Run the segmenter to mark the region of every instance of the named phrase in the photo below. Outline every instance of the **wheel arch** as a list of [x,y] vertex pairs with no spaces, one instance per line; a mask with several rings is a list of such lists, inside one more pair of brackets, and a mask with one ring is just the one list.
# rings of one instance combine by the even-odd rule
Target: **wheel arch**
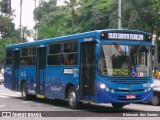
[[65,99],[67,99],[68,95],[67,97],[68,93],[68,92],[71,87],[75,87],[76,88],[73,83],[68,83],[65,89]]

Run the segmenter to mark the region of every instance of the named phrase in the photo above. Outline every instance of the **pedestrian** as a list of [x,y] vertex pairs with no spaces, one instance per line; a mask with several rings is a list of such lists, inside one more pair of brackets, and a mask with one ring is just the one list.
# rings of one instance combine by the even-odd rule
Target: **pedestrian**
[[156,72],[154,76],[155,79],[159,79],[160,81],[160,71],[158,70],[156,70]]

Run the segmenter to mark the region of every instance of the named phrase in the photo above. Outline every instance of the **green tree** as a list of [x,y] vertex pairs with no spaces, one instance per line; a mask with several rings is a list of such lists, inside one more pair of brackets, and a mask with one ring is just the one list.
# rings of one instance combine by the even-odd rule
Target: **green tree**
[[49,0],[48,2],[44,1],[41,1],[40,5],[36,9],[35,11],[34,9],[34,17],[38,22],[35,27],[35,28],[38,32],[38,39],[42,39],[50,37],[54,37],[62,35],[66,34],[65,33],[64,31],[65,31],[64,27],[66,23],[65,21],[66,17],[65,19],[65,13],[66,11],[64,7],[62,7],[56,6],[56,0]]
[[72,33],[74,33],[75,23],[75,21],[78,15],[77,16],[77,11],[79,10],[76,10],[80,7],[81,3],[80,4],[79,0],[68,0],[70,1],[65,0],[65,3],[67,8],[67,10],[68,8],[71,15],[72,27]]
[[[158,11],[160,10],[158,6],[159,6],[160,2],[157,0],[123,0],[122,2],[122,27],[125,28],[133,29],[135,28],[141,30],[146,31],[152,33],[156,32],[155,31],[155,27],[157,23],[158,20],[157,19]],[[114,1],[111,1],[109,6],[110,8],[110,13],[113,14],[118,14],[118,1],[116,0],[112,0]],[[116,16],[110,16],[110,28],[117,28],[117,18],[114,17]],[[124,22],[123,20],[127,21],[128,22]],[[134,28],[131,27],[132,26],[134,26]],[[130,25],[127,24],[129,23]]]
[[27,28],[27,26],[22,26],[21,31],[21,40],[22,38],[23,42],[26,42],[29,36],[30,38],[32,35],[32,31]]

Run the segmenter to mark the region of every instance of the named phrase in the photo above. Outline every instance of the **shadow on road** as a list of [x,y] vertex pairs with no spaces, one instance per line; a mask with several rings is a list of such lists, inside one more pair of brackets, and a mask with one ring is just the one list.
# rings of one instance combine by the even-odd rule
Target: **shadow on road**
[[[80,107],[76,110],[81,110],[91,112],[96,112],[100,113],[98,112],[105,113],[120,112],[134,112],[136,111],[137,113],[137,110],[128,109],[126,108],[116,109],[111,106],[100,105],[96,104],[90,104],[80,103]],[[36,101],[34,102],[42,103],[50,105],[57,106],[61,107],[68,108],[68,105],[66,101],[54,99],[37,99],[33,101]]]

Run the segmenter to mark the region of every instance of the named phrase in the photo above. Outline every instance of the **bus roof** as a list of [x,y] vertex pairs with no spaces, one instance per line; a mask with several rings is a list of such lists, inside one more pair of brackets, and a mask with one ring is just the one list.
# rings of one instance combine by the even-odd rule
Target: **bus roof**
[[96,37],[98,38],[100,33],[105,32],[123,32],[121,33],[125,32],[129,32],[133,33],[131,32],[135,33],[134,32],[143,34],[150,35],[149,33],[137,30],[123,29],[106,29],[102,30],[98,30],[92,31],[81,33],[69,35],[63,36],[52,38],[44,39],[36,41],[30,42],[21,43],[8,45],[7,44],[6,48],[12,48],[19,47],[32,46],[36,45],[49,43],[54,42],[68,41],[72,40],[76,39],[75,40],[87,37]]

